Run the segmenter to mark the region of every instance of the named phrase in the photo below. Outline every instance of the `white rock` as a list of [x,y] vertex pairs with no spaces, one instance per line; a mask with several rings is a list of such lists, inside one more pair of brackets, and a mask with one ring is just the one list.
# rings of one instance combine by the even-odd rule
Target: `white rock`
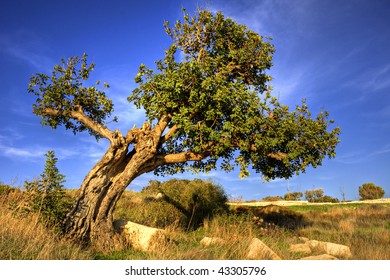
[[339,259],[331,255],[327,254],[320,254],[322,255],[311,256],[299,259],[302,260],[337,260]]
[[257,238],[253,238],[248,248],[247,258],[250,259],[264,259],[277,260],[281,260],[281,258],[272,250],[260,240]]
[[143,251],[152,251],[159,248],[166,240],[165,231],[160,229],[150,227],[135,223],[127,221],[122,220],[120,221],[116,221],[116,226],[114,222],[114,227],[116,227],[119,232],[123,232],[126,238],[133,247],[139,249]]
[[303,242],[306,242],[310,240],[309,238],[303,237],[299,237],[298,239]]
[[317,241],[318,240],[310,240],[305,243],[306,244],[314,251],[321,251],[327,254],[335,256],[339,258],[347,259],[351,258],[352,255],[349,247],[345,245],[336,244],[336,243]]
[[288,251],[294,253],[298,253],[311,254],[312,251],[309,245],[305,244],[293,244],[292,246],[291,244],[288,250]]
[[221,245],[225,243],[225,241],[224,240],[220,238],[215,238],[205,237],[200,241],[200,245],[201,244],[205,246],[217,245]]

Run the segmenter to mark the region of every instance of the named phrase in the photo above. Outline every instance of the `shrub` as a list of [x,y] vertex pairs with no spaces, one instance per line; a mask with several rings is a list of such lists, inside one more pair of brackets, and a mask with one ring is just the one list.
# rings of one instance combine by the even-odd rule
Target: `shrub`
[[291,192],[293,193],[288,193],[284,195],[284,200],[292,201],[296,201],[301,200],[302,196],[303,196],[302,192]]
[[[202,224],[204,219],[211,217],[215,214],[220,212],[227,211],[227,195],[221,186],[216,184],[211,181],[206,181],[198,179],[192,180],[180,180],[174,179],[162,183],[154,181],[151,181],[149,185],[142,190],[141,193],[155,195],[158,193],[163,193],[163,201],[173,206],[186,216],[186,226],[187,230],[191,228],[196,228]],[[166,215],[170,215],[169,211],[165,211]]]
[[262,200],[262,201],[267,202],[277,201],[284,200],[282,197],[278,196],[266,196],[268,197],[264,197]]
[[377,186],[373,183],[365,183],[361,185],[363,186],[359,186],[359,195],[361,198],[361,200],[367,200],[374,199],[378,199],[383,197],[385,193],[382,187],[378,186]]
[[305,198],[310,202],[322,202],[324,191],[322,188],[317,188],[319,189],[309,190],[305,191]]
[[165,201],[160,201],[146,200],[141,204],[131,204],[127,211],[122,213],[122,215],[116,216],[120,219],[124,219],[129,220],[133,222],[152,227],[165,228],[171,226],[176,226],[180,228],[184,228],[187,224],[187,217],[175,207]]
[[339,203],[339,199],[338,198],[334,198],[330,196],[326,195],[322,197],[321,202],[326,202],[335,203]]

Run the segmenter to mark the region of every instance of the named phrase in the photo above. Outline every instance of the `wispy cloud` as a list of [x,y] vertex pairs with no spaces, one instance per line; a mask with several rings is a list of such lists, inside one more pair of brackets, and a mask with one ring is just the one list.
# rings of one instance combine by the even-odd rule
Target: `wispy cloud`
[[33,161],[41,160],[44,156],[49,150],[55,150],[57,157],[61,159],[67,159],[82,155],[84,153],[81,153],[75,149],[62,148],[58,148],[53,149],[53,147],[36,145],[29,147],[21,147],[8,145],[3,142],[5,141],[0,141],[0,156],[15,160],[28,161]]
[[390,153],[390,145],[386,145],[386,146],[380,148],[368,154],[368,157],[372,157],[381,155],[385,154]]
[[338,162],[344,164],[357,164],[369,161],[376,157],[386,154],[390,153],[390,146],[388,143],[387,145],[380,147],[376,147],[370,151],[358,151],[348,152],[337,156],[333,161]]
[[8,158],[19,158],[24,160],[28,159],[30,160],[34,160],[38,158],[42,158],[47,151],[48,150],[44,150],[37,148],[25,149],[27,148],[19,148],[6,146],[0,143],[0,155],[2,155]]
[[9,57],[20,61],[26,63],[31,66],[37,69],[42,70],[50,70],[54,63],[50,58],[45,51],[48,48],[32,34],[21,31],[20,32],[16,32],[13,36],[0,34],[0,51]]
[[371,69],[366,69],[362,74],[358,75],[353,79],[347,81],[344,85],[346,87],[351,87],[357,89],[362,92],[371,95],[373,92],[390,88],[390,64],[384,64]]

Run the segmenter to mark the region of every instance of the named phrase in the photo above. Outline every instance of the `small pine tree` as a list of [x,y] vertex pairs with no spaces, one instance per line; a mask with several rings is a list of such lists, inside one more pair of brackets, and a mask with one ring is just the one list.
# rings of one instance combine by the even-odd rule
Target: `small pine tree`
[[61,174],[56,166],[58,160],[55,156],[54,151],[48,151],[45,155],[46,161],[44,170],[40,178],[30,182],[25,181],[25,187],[28,198],[29,210],[33,212],[39,212],[48,225],[58,225],[64,220],[71,204],[71,201],[63,189],[63,183],[65,183],[65,176]]

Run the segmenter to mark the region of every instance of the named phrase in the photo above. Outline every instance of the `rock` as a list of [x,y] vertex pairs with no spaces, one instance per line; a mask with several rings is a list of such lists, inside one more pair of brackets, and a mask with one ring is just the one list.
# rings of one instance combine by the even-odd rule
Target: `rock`
[[165,196],[161,193],[158,193],[155,197],[156,200],[162,200],[164,197]]
[[257,238],[253,238],[248,248],[247,258],[255,260],[256,259],[264,259],[277,260],[281,260],[281,258],[272,250],[260,240]]
[[337,260],[339,259],[331,255],[327,254],[320,254],[322,255],[311,256],[299,259],[302,260]]
[[324,246],[325,246],[325,252],[328,254],[335,256],[339,258],[348,259],[352,257],[352,255],[349,247],[345,245],[336,244],[334,243],[326,242]]
[[307,255],[312,253],[312,251],[309,245],[305,244],[293,244],[292,246],[291,244],[288,250],[288,251],[294,253],[300,253],[307,254]]
[[221,245],[225,243],[225,241],[224,240],[220,238],[215,238],[205,237],[200,241],[200,245],[201,244],[205,246],[217,245]]
[[345,245],[336,244],[336,243],[325,242],[314,240],[310,240],[305,243],[306,244],[314,251],[321,251],[327,254],[335,256],[339,258],[345,259],[349,259],[352,255],[349,247]]
[[298,239],[303,242],[306,242],[310,240],[309,238],[303,237],[299,237]]
[[128,241],[133,247],[143,251],[152,251],[156,249],[161,248],[161,245],[165,243],[167,239],[166,238],[165,231],[160,229],[150,227],[135,223],[123,220],[119,220],[114,222],[114,226],[118,231],[123,233]]

